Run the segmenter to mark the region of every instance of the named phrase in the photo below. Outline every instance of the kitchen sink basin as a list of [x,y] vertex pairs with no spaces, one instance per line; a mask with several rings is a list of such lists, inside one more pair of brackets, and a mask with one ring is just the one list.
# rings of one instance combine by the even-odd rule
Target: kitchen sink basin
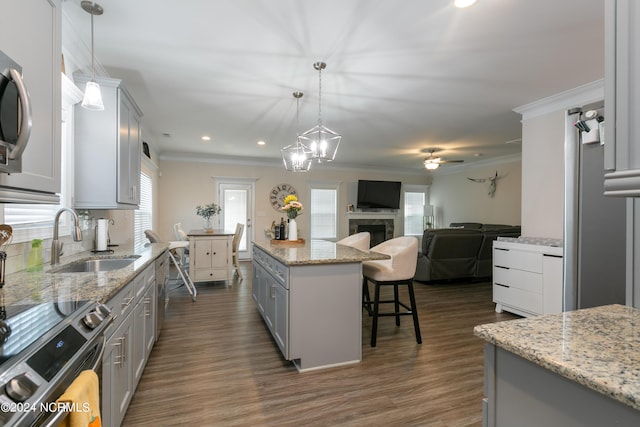
[[139,257],[129,257],[125,258],[108,258],[84,260],[75,262],[54,271],[58,273],[91,272],[100,272],[117,270],[126,267],[136,261]]

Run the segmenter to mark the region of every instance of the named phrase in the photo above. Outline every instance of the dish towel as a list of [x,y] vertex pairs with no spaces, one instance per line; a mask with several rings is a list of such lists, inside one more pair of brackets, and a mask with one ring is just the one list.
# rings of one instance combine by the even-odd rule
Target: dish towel
[[91,370],[84,370],[78,376],[57,401],[59,403],[71,403],[73,411],[68,414],[59,425],[65,427],[101,427],[99,400],[99,380],[97,374]]

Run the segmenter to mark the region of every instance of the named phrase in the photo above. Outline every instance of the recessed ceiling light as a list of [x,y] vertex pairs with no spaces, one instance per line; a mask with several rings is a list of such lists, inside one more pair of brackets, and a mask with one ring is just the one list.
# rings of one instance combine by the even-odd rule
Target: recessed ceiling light
[[267,145],[266,144],[266,142],[262,140],[258,141],[257,140],[257,144],[261,146]]
[[210,141],[211,139],[211,137],[206,135],[204,136],[203,136],[200,138],[204,141]]
[[476,3],[477,0],[454,0],[454,5],[458,8],[465,8],[471,6]]

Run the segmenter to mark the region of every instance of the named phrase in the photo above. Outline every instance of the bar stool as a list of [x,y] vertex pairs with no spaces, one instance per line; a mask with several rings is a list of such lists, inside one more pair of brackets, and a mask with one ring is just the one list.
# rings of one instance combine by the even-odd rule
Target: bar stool
[[235,270],[235,274],[237,274],[240,280],[243,280],[243,276],[240,269],[239,260],[239,247],[244,228],[244,224],[240,223],[237,223],[235,232],[232,241],[232,262]]
[[[368,261],[363,262],[363,292],[367,298],[363,298],[363,306],[372,318],[371,347],[376,347],[377,326],[379,317],[393,316],[396,320],[396,325],[400,327],[400,316],[412,316],[417,344],[421,344],[422,342],[413,287],[413,277],[416,270],[418,247],[418,240],[411,236],[404,236],[385,241],[374,247],[370,251],[390,255],[390,260]],[[380,300],[380,286],[394,286],[394,298],[390,300]],[[410,306],[399,300],[398,286],[407,285],[410,301]],[[395,310],[391,312],[379,312],[379,304],[393,304]],[[375,289],[374,298],[371,302],[368,295],[368,282],[374,283]],[[364,293],[364,287],[367,291]]]
[[338,244],[353,247],[357,249],[365,251],[369,251],[370,245],[370,232],[362,232],[356,233],[351,235],[336,242]]

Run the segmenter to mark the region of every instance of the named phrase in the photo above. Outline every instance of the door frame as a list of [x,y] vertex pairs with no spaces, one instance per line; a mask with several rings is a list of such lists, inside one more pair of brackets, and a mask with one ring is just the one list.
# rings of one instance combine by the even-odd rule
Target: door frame
[[236,187],[248,190],[248,197],[247,216],[245,224],[244,237],[246,244],[246,250],[238,252],[239,259],[244,260],[252,259],[252,247],[251,243],[254,239],[254,227],[253,227],[255,215],[255,183],[256,179],[252,178],[240,178],[227,177],[223,178],[216,178],[218,198],[222,208],[222,219],[224,224],[224,202],[223,191],[226,189]]

